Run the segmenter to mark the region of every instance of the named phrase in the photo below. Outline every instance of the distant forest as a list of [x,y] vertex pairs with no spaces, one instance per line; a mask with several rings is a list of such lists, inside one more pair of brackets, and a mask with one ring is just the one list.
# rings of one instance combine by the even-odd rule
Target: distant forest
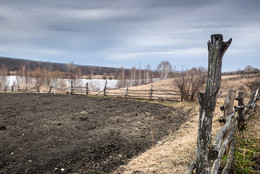
[[[47,62],[37,61],[22,59],[12,58],[4,57],[0,57],[0,67],[2,67],[2,65],[6,65],[9,72],[10,71],[17,71],[24,65],[32,71],[33,71],[38,68],[46,68],[51,67],[52,71],[68,72],[68,68],[67,67],[69,63],[68,64],[62,63],[57,63]],[[102,75],[104,74],[116,76],[120,74],[122,70],[121,68],[104,67],[98,66],[91,66],[75,65],[76,67],[81,68],[81,74],[84,75],[88,75],[92,73],[94,74],[92,75]],[[130,76],[131,70],[129,69],[125,69],[125,74],[126,76]]]
[[[172,69],[172,67],[168,61],[162,61],[158,66],[156,71],[152,70],[151,69],[150,65],[147,65],[147,68],[143,68],[139,67],[139,68],[134,67],[131,69],[124,69],[123,67],[119,68],[110,67],[94,66],[75,65],[76,69],[80,69],[80,73],[82,76],[99,75],[106,77],[112,77],[116,79],[122,79],[122,75],[126,79],[138,79],[150,78],[170,78],[175,77],[182,72],[177,72]],[[6,65],[8,72],[14,72],[21,71],[21,67],[24,66],[31,71],[38,69],[42,69],[46,68],[52,71],[58,71],[62,72],[66,76],[68,73],[68,66],[73,62],[68,62],[67,64],[63,63],[58,63],[38,61],[23,59],[4,57],[0,57],[0,68]],[[260,70],[248,64],[243,70],[239,70],[230,72],[226,72],[222,73],[223,75],[246,74],[253,74],[260,73]],[[187,71],[189,70],[184,70]]]

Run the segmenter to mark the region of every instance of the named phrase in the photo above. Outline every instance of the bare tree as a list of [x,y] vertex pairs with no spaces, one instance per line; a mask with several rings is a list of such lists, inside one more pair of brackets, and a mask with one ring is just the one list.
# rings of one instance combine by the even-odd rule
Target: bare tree
[[162,61],[157,67],[157,71],[159,72],[161,80],[162,79],[168,78],[169,73],[172,71],[172,64],[171,66],[170,62],[166,61]]
[[19,75],[17,75],[16,78],[17,90],[20,91],[20,86],[22,81],[22,77]]
[[26,64],[24,64],[22,65],[23,77],[23,81],[25,82],[26,86],[26,92],[29,88],[29,84],[32,79],[30,77],[30,73],[29,62],[27,62],[27,67]]
[[75,76],[76,74],[76,79],[80,79],[82,75],[82,71],[81,67],[76,67],[76,72]]
[[61,72],[57,70],[55,71],[53,71],[53,69],[50,65],[47,70],[47,68],[44,68],[45,79],[45,83],[46,85],[49,89],[48,88],[48,93],[51,93],[51,90],[54,88],[58,87],[59,79],[59,78],[63,77],[61,76]]
[[174,81],[181,94],[182,100],[187,101],[195,101],[196,97],[195,99],[197,93],[205,83],[206,81],[206,69],[202,67],[198,67],[200,68],[193,68],[189,70],[183,71],[180,74]]
[[150,64],[148,64],[146,68],[146,83],[148,83],[152,82],[151,68]]
[[124,67],[121,67],[122,72],[121,73],[121,87],[125,87],[125,71]]
[[108,77],[107,73],[103,73],[102,78],[103,79],[105,80],[109,78]]
[[45,77],[44,71],[39,68],[36,68],[35,70],[31,72],[32,76],[35,80],[35,87],[38,93],[39,91],[40,93],[40,88],[44,83],[44,75]]
[[75,67],[74,62],[70,62],[67,66],[67,70],[69,73],[70,85],[71,83],[70,87],[71,85],[71,93],[73,93],[73,88],[75,84],[76,80],[76,74],[75,73],[76,69],[76,65]]
[[249,71],[247,72],[254,71],[256,68],[250,65],[247,65],[244,69],[244,71]]
[[16,76],[16,82],[18,91],[20,91],[20,88],[23,81],[23,76],[22,65],[18,70]]
[[62,78],[58,78],[57,80],[57,84],[56,88],[63,92],[67,91],[67,85],[66,80]]
[[131,86],[136,86],[137,85],[136,76],[137,72],[136,74],[136,67],[134,67],[136,66],[132,67],[131,72]]
[[8,85],[8,79],[7,81],[8,74],[8,70],[6,65],[2,65],[2,67],[0,71],[0,89],[4,91],[6,91],[6,89]]
[[91,71],[90,78],[91,79],[93,79],[94,72],[92,67]]
[[141,64],[139,64],[138,69],[138,85],[141,85],[142,83],[142,69]]

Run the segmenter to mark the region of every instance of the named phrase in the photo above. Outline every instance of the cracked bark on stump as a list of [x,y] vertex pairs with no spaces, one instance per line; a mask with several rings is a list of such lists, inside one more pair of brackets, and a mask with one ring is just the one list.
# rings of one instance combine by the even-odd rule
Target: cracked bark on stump
[[197,146],[196,167],[196,172],[201,174],[210,173],[210,154],[211,146],[212,120],[216,104],[217,94],[219,90],[221,82],[221,71],[222,61],[224,54],[228,48],[231,43],[232,39],[227,42],[223,42],[223,36],[220,34],[211,35],[211,41],[208,42],[208,75],[207,84],[206,88],[205,93],[198,93],[199,102],[200,106],[200,112],[198,130]]

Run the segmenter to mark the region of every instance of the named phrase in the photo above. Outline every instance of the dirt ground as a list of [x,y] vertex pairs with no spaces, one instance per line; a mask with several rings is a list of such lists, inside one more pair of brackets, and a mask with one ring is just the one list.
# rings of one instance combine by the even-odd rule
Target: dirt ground
[[162,105],[144,102],[139,102],[131,100],[85,97],[87,96],[65,95],[37,94],[5,94],[1,93],[0,99],[0,173],[108,173],[112,172],[119,166],[127,163],[129,159],[145,151],[161,140],[164,137],[178,130],[182,123],[187,121],[187,114],[180,110]]

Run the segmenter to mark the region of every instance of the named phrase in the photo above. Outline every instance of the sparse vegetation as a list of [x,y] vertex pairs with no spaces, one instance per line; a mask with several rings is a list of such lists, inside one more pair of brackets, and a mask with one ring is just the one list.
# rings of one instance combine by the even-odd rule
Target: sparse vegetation
[[176,86],[180,92],[181,94],[182,100],[194,102],[196,100],[196,96],[199,91],[204,85],[206,81],[206,69],[202,67],[198,67],[200,68],[193,68],[189,70],[184,70],[186,71],[181,72],[177,78],[175,78],[175,82],[174,80]]
[[256,112],[252,117],[248,124],[246,131],[240,132],[236,135],[237,144],[236,145],[235,158],[234,173],[237,174],[252,174],[256,173],[260,171],[260,164],[259,166],[260,160],[260,147],[259,126],[259,107]]

